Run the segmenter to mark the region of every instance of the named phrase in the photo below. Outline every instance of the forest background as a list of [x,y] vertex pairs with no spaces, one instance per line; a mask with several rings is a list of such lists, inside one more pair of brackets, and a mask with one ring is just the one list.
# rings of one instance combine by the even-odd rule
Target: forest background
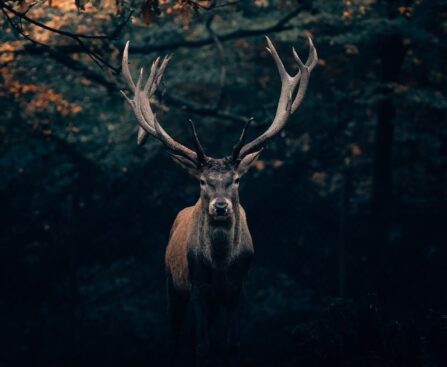
[[279,80],[274,63],[266,51],[264,34],[272,38],[289,71],[296,70],[290,47],[307,57],[307,36],[313,39],[320,57],[303,104],[241,184],[241,200],[247,212],[257,254],[247,285],[247,306],[243,316],[243,366],[446,366],[447,318],[446,266],[447,118],[447,0],[314,0],[197,1],[187,0],[72,0],[26,1],[0,1],[0,220],[0,366],[163,365],[167,360],[165,345],[166,326],[163,254],[171,223],[179,210],[198,199],[198,183],[171,162],[160,143],[150,139],[143,148],[136,145],[136,120],[118,92],[124,87],[119,67],[125,41],[131,40],[130,54],[134,76],[138,67],[147,66],[158,56],[173,54],[160,93],[154,101],[162,125],[181,142],[191,144],[187,119],[194,119],[206,151],[214,157],[228,154],[248,117],[256,118],[250,136],[261,134],[273,117],[279,93]]

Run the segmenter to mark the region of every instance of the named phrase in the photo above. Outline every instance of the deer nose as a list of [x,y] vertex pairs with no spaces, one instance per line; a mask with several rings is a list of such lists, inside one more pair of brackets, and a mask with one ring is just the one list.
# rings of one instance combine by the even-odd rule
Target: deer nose
[[227,210],[228,205],[226,201],[224,200],[217,200],[214,205],[216,212],[219,216],[221,214],[225,214]]

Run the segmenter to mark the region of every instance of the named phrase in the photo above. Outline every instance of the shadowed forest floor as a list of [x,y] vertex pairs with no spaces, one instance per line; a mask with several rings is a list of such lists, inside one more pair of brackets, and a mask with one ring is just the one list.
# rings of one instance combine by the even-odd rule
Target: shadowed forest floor
[[[242,319],[242,339],[241,366],[392,366],[443,366],[446,361],[445,347],[447,327],[447,316],[433,311],[418,314],[415,310],[392,310],[379,303],[375,295],[366,295],[353,300],[343,300],[327,297],[323,298],[299,284],[283,272],[260,267],[255,265],[247,285],[247,303]],[[150,270],[138,271],[139,266],[144,267],[144,262],[133,259],[119,269],[112,265],[110,269],[116,274],[113,280],[106,276],[95,281],[107,283],[113,291],[107,292],[108,286],[92,283],[91,273],[78,281],[81,289],[75,322],[69,308],[60,309],[49,301],[38,309],[32,309],[25,304],[12,310],[2,310],[3,319],[1,331],[2,347],[7,359],[2,361],[2,366],[17,366],[21,365],[48,366],[68,365],[77,366],[90,366],[106,364],[112,366],[162,366],[167,364],[165,303],[162,277],[156,277]],[[191,345],[187,345],[182,353],[181,366],[192,365]],[[224,365],[219,356],[214,359],[214,366]],[[106,289],[102,294],[97,294],[94,289]],[[133,272],[140,273],[139,277],[132,277]]]

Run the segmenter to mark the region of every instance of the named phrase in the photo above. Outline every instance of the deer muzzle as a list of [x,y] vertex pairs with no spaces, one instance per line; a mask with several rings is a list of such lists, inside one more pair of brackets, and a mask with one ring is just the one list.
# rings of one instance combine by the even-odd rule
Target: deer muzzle
[[232,212],[232,205],[231,201],[225,198],[215,198],[210,202],[209,209],[209,214],[213,217],[217,219],[224,219],[229,216]]

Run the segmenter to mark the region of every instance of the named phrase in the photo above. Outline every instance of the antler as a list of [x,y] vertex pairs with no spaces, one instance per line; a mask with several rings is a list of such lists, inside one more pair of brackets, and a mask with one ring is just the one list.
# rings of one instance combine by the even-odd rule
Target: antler
[[240,156],[240,152],[245,143],[246,133],[251,123],[254,119],[253,117],[250,117],[246,122],[241,134],[239,140],[233,148],[232,157],[233,162],[238,160]]
[[[267,51],[269,51],[275,61],[281,80],[281,91],[275,116],[269,128],[261,135],[242,147],[240,147],[240,143],[236,145],[233,151],[233,160],[240,160],[246,155],[262,148],[266,141],[280,132],[285,125],[291,114],[293,114],[300,105],[306,92],[311,71],[316,65],[318,60],[317,51],[309,37],[309,57],[304,65],[293,47],[292,51],[294,58],[298,65],[299,69],[295,76],[289,75],[286,70],[271,40],[266,35],[267,45]],[[293,100],[294,91],[299,83],[299,87]],[[241,141],[244,137],[247,124],[241,137]],[[236,152],[236,147],[240,151]]]
[[141,68],[136,85],[133,80],[129,68],[128,57],[129,41],[128,41],[123,52],[122,65],[122,72],[130,90],[135,93],[133,99],[129,98],[124,91],[120,91],[128,103],[133,110],[138,122],[138,144],[144,144],[148,134],[161,141],[170,152],[182,156],[197,165],[202,165],[207,159],[200,144],[192,121],[190,122],[193,130],[194,143],[196,148],[196,152],[176,141],[163,129],[152,110],[150,103],[150,99],[155,92],[160,82],[167,65],[170,60],[168,56],[164,57],[161,63],[159,57],[152,63],[149,76],[143,88],[141,88],[144,70]]

